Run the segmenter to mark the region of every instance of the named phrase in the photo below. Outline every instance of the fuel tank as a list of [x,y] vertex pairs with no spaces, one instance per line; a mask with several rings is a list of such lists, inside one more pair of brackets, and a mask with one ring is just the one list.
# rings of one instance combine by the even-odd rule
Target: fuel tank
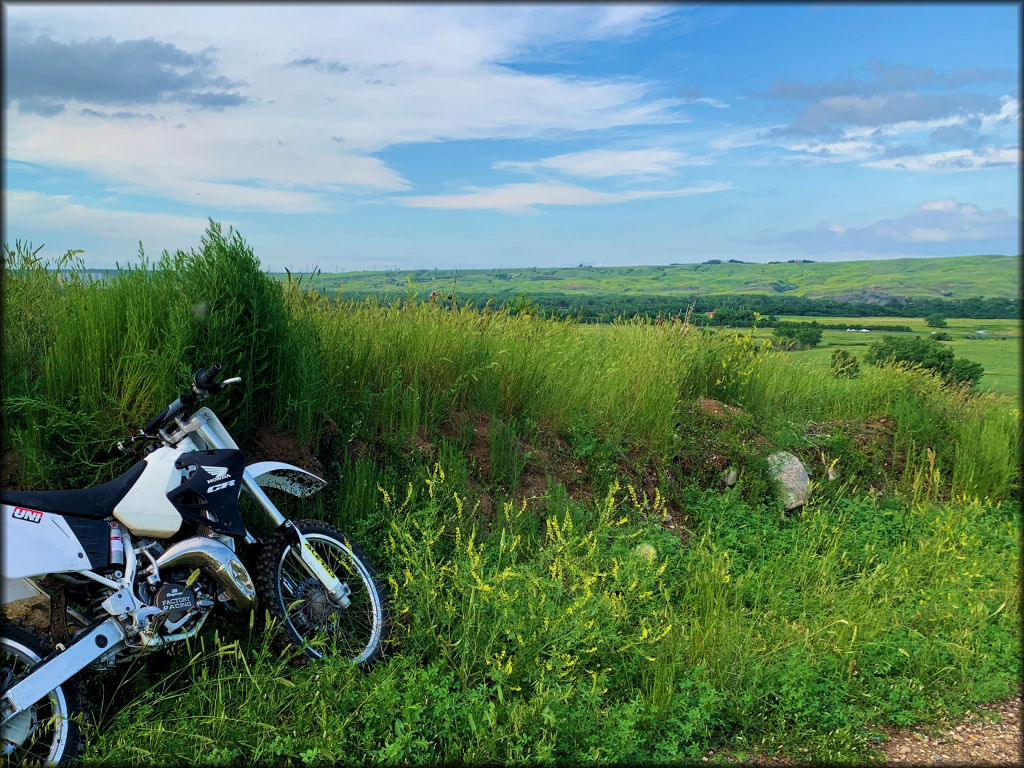
[[182,483],[182,471],[174,465],[184,451],[183,447],[172,448],[164,446],[145,456],[146,468],[130,489],[114,508],[114,517],[136,535],[166,538],[178,532],[182,524],[182,516],[168,498],[168,494]]

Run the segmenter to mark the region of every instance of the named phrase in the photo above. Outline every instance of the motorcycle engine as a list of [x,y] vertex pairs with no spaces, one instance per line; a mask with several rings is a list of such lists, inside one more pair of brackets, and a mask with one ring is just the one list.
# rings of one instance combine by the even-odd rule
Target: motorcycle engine
[[153,604],[163,612],[167,613],[168,622],[175,625],[196,608],[197,600],[195,593],[187,587],[181,584],[170,582],[165,582],[160,585],[152,599]]
[[189,587],[189,574],[184,571],[173,571],[165,575],[169,579],[152,586],[144,585],[140,588],[140,596],[144,602],[160,610],[160,633],[165,634],[173,634],[179,631],[191,631],[195,621],[203,619],[214,605],[212,598],[213,588],[205,577],[198,579]]

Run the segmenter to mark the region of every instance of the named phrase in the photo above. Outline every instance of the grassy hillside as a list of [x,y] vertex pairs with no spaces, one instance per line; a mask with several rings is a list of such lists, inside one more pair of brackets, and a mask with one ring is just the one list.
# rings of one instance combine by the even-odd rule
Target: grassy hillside
[[683,294],[789,294],[821,299],[861,300],[894,297],[957,299],[974,297],[1017,298],[1019,285],[1019,256],[979,255],[942,258],[916,258],[870,261],[758,264],[685,264],[666,266],[490,269],[484,270],[432,270],[320,273],[313,282],[318,289],[352,295],[404,296],[411,280],[423,297],[435,290],[444,295],[452,292],[453,286],[465,294],[489,294],[498,298],[515,296],[523,291],[528,297],[560,292],[571,295],[632,294],[662,295]]
[[[330,519],[363,545],[388,583],[397,627],[388,659],[364,677],[336,658],[296,670],[270,651],[258,619],[224,622],[181,653],[140,661],[91,685],[97,718],[85,762],[114,765],[252,763],[698,762],[708,750],[776,752],[800,761],[829,762],[870,758],[881,727],[922,721],[1006,695],[1020,680],[1020,413],[1008,398],[955,391],[920,371],[869,367],[858,380],[841,380],[760,346],[749,334],[630,322],[598,327],[433,304],[332,303],[303,283],[270,281],[243,241],[212,227],[199,249],[165,256],[154,270],[132,269],[99,283],[58,275],[22,252],[5,254],[3,349],[5,470],[13,482],[32,487],[70,486],[109,479],[125,467],[97,461],[97,453],[173,399],[195,368],[217,359],[246,382],[211,403],[251,459],[277,458],[302,464],[328,477],[330,488],[289,513]],[[815,493],[805,508],[784,516],[767,474],[765,455],[778,447],[797,453],[815,476]],[[740,475],[736,487],[724,489],[719,474],[732,465]]]

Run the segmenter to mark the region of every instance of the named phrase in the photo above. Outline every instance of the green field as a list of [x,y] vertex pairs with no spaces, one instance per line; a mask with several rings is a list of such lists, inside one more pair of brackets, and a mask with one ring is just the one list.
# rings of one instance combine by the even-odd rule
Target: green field
[[[1019,398],[1021,382],[1021,347],[1022,325],[1020,321],[1007,319],[985,320],[954,318],[947,318],[947,327],[938,329],[928,328],[923,319],[893,317],[845,318],[798,316],[783,316],[778,320],[827,323],[848,323],[851,328],[870,328],[879,324],[907,325],[918,335],[929,335],[934,331],[946,331],[953,339],[948,342],[955,354],[981,364],[986,373],[979,384],[979,390],[1009,395]],[[820,344],[812,349],[787,353],[797,360],[810,361],[827,371],[833,349],[842,348],[862,359],[870,342],[888,334],[901,335],[890,331],[871,331],[867,333],[825,330]],[[753,334],[764,339],[772,335],[772,329],[757,329]]]
[[474,270],[439,270],[373,271],[317,274],[314,286],[331,294],[366,295],[404,297],[411,283],[423,297],[434,291],[447,295],[454,289],[467,294],[487,294],[499,297],[515,296],[522,292],[529,296],[557,293],[588,295],[619,294],[671,295],[748,293],[758,295],[788,294],[813,298],[860,300],[893,297],[956,299],[975,297],[1017,298],[1019,283],[1019,256],[980,255],[959,257],[837,262],[680,264],[663,266],[549,268],[540,267]]

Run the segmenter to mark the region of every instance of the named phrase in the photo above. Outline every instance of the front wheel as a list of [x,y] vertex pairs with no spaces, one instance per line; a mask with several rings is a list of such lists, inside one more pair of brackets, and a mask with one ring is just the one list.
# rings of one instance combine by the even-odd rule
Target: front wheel
[[321,658],[328,652],[342,653],[365,671],[380,657],[390,629],[388,604],[384,591],[367,556],[337,528],[317,521],[303,520],[293,523],[323,561],[349,587],[349,606],[342,608],[332,604],[324,586],[307,571],[299,554],[283,530],[277,533],[263,546],[256,581],[259,600],[279,626],[277,639],[280,644],[299,646],[309,658]]

